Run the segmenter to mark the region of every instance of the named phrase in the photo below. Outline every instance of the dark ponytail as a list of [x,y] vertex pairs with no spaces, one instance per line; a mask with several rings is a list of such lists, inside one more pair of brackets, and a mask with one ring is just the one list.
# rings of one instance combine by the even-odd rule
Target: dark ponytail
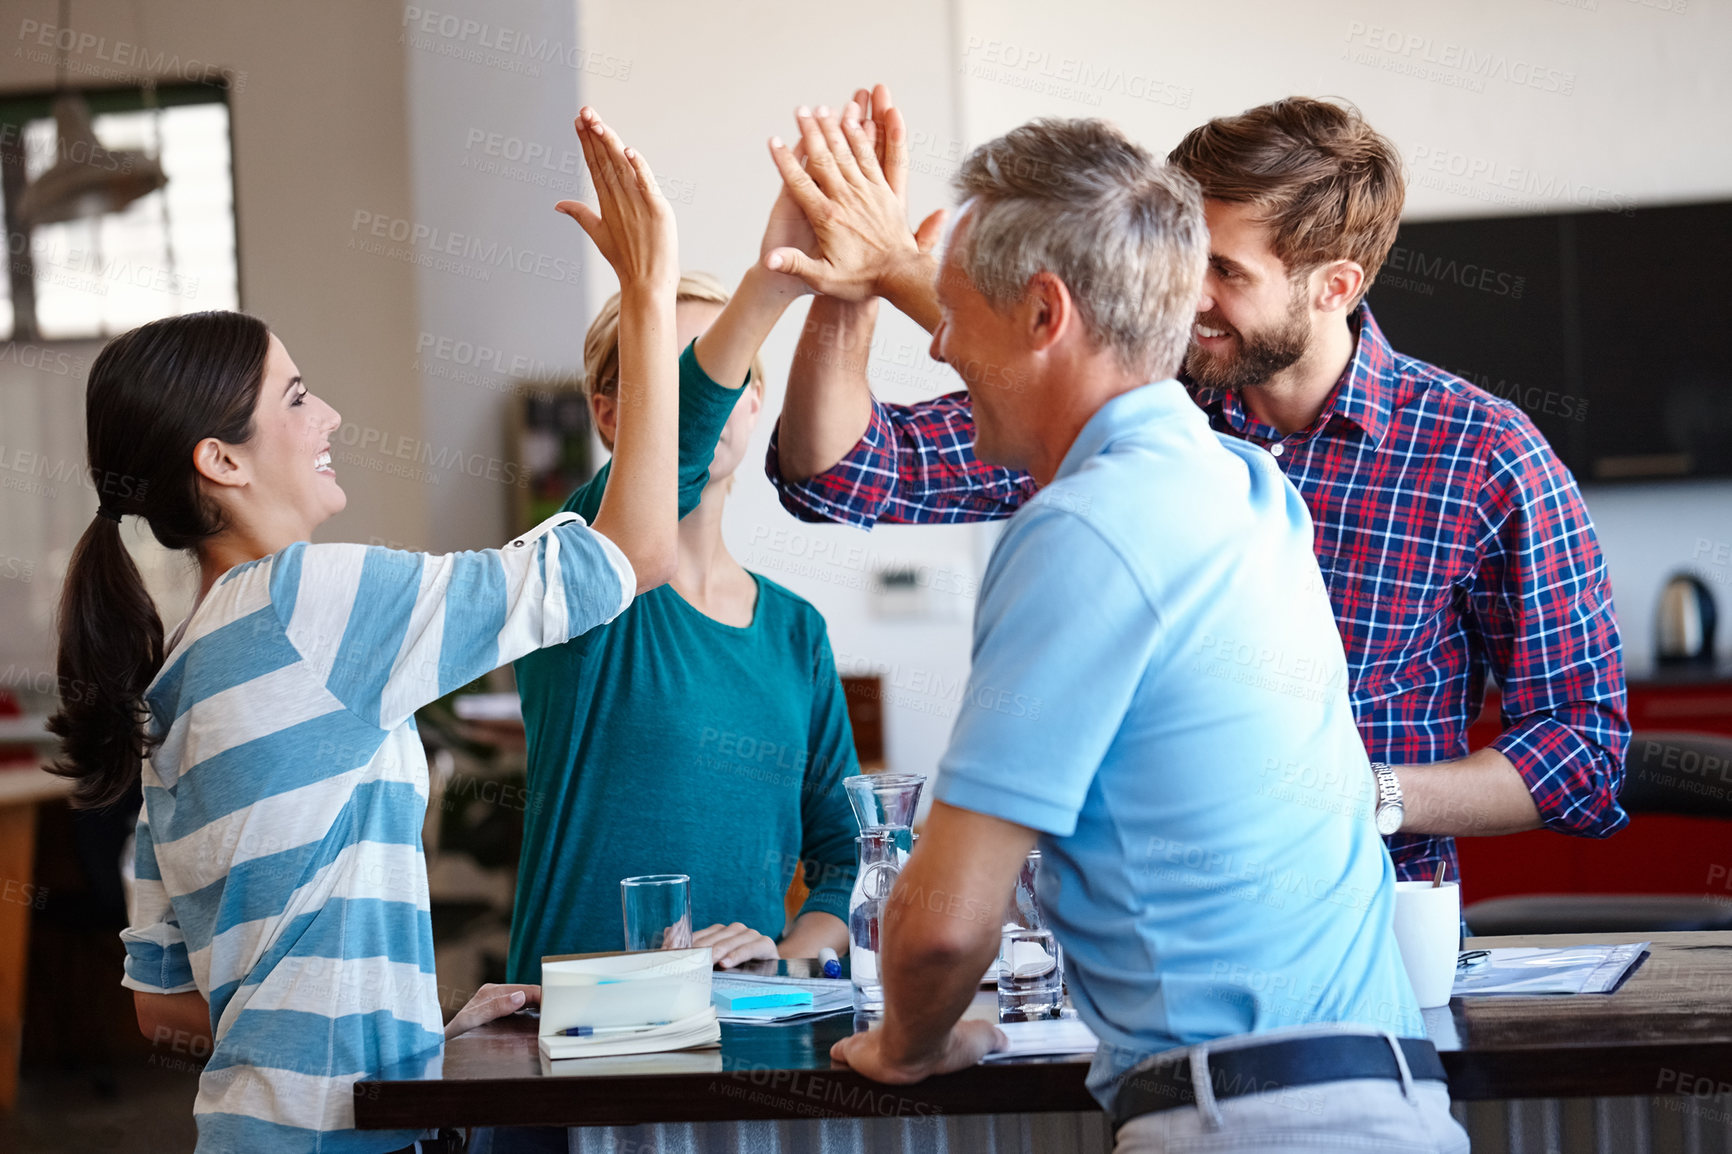
[[188,550],[222,530],[220,511],[202,492],[194,461],[195,446],[209,436],[233,445],[248,442],[269,346],[270,332],[262,321],[239,313],[213,311],[173,317],[146,324],[110,341],[92,363],[86,391],[87,453],[100,509],[73,552],[60,604],[58,666],[61,708],[48,724],[64,748],[52,771],[76,779],[75,803],[85,806],[108,806],[130,795],[154,740],[147,735],[144,693],[164,659],[162,623],[121,536],[120,516],[140,515],[164,548]]

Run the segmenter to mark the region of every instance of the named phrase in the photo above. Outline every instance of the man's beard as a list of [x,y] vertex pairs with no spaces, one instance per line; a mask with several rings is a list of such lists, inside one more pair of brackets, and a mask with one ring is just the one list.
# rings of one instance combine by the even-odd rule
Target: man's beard
[[1198,316],[1197,324],[1229,333],[1237,339],[1237,351],[1222,355],[1204,352],[1194,339],[1187,353],[1183,371],[1199,386],[1237,392],[1262,385],[1277,373],[1293,365],[1308,351],[1311,332],[1303,293],[1295,292],[1292,296],[1287,314],[1277,327],[1247,334],[1228,324],[1214,312]]

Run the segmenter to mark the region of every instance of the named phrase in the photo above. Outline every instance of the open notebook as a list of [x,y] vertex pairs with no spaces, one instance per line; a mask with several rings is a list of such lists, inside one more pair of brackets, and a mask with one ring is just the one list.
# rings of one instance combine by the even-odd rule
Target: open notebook
[[705,1006],[701,1012],[676,1021],[636,1028],[624,1027],[604,1028],[586,1036],[551,1035],[543,1033],[538,1040],[540,1052],[549,1059],[583,1058],[646,1054],[720,1045],[720,1026],[714,1007]]
[[538,1042],[541,1053],[551,1059],[649,1053],[719,1045],[721,1029],[711,1001],[711,949],[696,949],[551,956],[542,959],[542,999]]

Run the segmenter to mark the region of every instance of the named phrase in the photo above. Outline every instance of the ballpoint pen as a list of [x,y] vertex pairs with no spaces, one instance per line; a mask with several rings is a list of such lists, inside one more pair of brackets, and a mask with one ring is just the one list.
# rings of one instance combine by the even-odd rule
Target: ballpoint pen
[[667,1020],[639,1025],[604,1027],[580,1026],[569,1027],[558,1031],[559,1036],[578,1037],[602,1036],[615,1034],[641,1032],[670,1024]]

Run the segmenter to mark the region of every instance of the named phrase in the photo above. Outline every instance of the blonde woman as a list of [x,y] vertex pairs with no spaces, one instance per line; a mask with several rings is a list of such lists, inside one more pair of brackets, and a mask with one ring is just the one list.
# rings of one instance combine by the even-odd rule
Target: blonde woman
[[[695,945],[712,945],[718,965],[732,966],[751,958],[815,957],[823,946],[845,952],[847,903],[854,875],[854,823],[841,779],[858,771],[844,700],[822,617],[809,602],[739,565],[722,540],[723,507],[764,402],[757,346],[799,287],[785,278],[754,267],[731,298],[712,275],[688,272],[677,289],[676,325],[681,346],[680,522],[675,576],[604,628],[524,658],[516,666],[529,744],[529,804],[511,936],[509,980],[536,983],[543,955],[621,948],[621,878],[656,873],[690,874]],[[617,298],[605,304],[585,339],[586,391],[597,429],[610,446],[618,424],[619,314]],[[570,498],[565,508],[586,515],[611,491],[607,469]],[[784,896],[797,866],[803,866],[811,894],[786,928]]]

